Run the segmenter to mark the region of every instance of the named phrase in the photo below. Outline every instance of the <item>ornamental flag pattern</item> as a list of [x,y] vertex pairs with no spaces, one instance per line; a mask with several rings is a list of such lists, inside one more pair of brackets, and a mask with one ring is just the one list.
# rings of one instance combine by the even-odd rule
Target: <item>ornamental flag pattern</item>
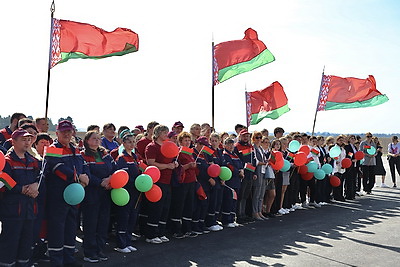
[[323,75],[320,91],[317,108],[317,111],[321,111],[325,110],[325,108],[329,92],[329,87],[331,79],[331,75]]
[[54,67],[57,63],[61,61],[61,52],[60,43],[61,33],[60,29],[61,27],[60,20],[58,19],[53,19],[52,23],[51,42],[51,57],[50,64],[49,68],[50,68]]
[[246,101],[246,105],[247,121],[247,127],[249,127],[251,123],[251,103],[250,94],[246,92],[245,91]]

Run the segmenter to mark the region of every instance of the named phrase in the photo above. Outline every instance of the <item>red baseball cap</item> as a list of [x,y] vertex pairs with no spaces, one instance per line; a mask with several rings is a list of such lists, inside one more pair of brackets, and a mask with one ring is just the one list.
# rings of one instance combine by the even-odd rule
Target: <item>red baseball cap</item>
[[56,128],[57,131],[61,131],[74,130],[74,128],[71,122],[67,120],[64,120],[60,122],[59,123]]
[[242,129],[239,133],[239,135],[241,135],[250,134],[247,129]]
[[199,143],[206,146],[210,146],[209,142],[208,141],[207,137],[203,136],[200,137],[196,139],[196,143]]
[[172,127],[180,127],[184,128],[184,126],[182,122],[178,121],[174,123]]
[[20,128],[16,130],[12,133],[11,138],[13,139],[17,139],[19,137],[32,136],[34,136],[25,130],[21,128]]

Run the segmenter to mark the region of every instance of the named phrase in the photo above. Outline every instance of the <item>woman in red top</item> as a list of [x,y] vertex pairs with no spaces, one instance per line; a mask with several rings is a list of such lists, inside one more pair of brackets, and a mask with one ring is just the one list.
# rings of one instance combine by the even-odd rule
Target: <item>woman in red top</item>
[[161,175],[159,180],[156,184],[162,189],[162,198],[157,202],[146,202],[147,220],[146,227],[144,230],[144,234],[146,237],[146,242],[155,244],[159,244],[164,242],[168,242],[170,240],[165,236],[166,226],[169,211],[171,196],[171,179],[173,170],[179,165],[173,158],[166,158],[161,152],[161,144],[168,139],[167,135],[169,131],[168,127],[163,125],[158,125],[154,128],[153,141],[149,144],[148,144],[145,150],[145,155],[148,165],[155,166],[160,170]]
[[193,232],[191,227],[193,208],[193,204],[195,193],[196,170],[197,166],[192,154],[193,150],[189,148],[191,141],[191,135],[187,132],[181,132],[178,136],[178,140],[180,147],[180,152],[177,161],[181,168],[178,174],[178,182],[172,188],[170,217],[171,221],[173,237],[177,238],[192,237],[198,236]]

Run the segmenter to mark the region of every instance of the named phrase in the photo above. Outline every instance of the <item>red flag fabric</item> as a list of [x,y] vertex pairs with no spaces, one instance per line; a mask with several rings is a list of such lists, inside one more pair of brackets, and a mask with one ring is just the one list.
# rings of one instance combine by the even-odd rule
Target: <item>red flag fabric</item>
[[130,29],[122,28],[118,28],[111,32],[106,31],[93,25],[65,20],[53,19],[52,24],[52,36],[51,53],[50,68],[54,67],[56,64],[64,62],[72,58],[96,58],[96,59],[113,56],[119,56],[138,51],[139,46],[139,39],[137,34]]
[[288,100],[286,95],[282,86],[279,82],[276,81],[264,89],[258,91],[250,92],[246,92],[247,111],[248,125],[254,125],[258,123],[265,118],[277,119],[278,117],[291,110],[288,106]]
[[357,108],[375,106],[387,102],[388,100],[387,96],[382,94],[377,90],[375,78],[371,75],[365,79],[361,79],[349,77],[345,78],[331,75],[323,75],[317,108],[317,111],[353,108]]

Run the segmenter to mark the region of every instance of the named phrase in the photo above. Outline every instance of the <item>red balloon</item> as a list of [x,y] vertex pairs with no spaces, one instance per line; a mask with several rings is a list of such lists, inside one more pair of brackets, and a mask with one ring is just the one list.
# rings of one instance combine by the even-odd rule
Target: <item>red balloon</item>
[[117,171],[113,173],[110,179],[110,186],[115,189],[121,188],[125,186],[127,183],[129,179],[129,174],[124,170],[117,170]]
[[297,154],[296,152],[294,159],[294,163],[296,166],[300,166],[306,164],[307,160],[307,155],[309,155],[304,153],[304,152],[298,152]]
[[217,164],[212,164],[208,167],[207,172],[210,177],[218,177],[220,175],[221,171],[221,167]]
[[153,184],[152,188],[149,191],[145,192],[145,195],[147,199],[151,202],[157,202],[161,199],[162,195],[162,193],[161,189],[158,185],[154,184]]
[[330,184],[333,186],[331,187],[336,187],[340,186],[341,182],[339,177],[333,175],[331,176],[330,177]]
[[5,158],[3,152],[0,151],[0,170],[1,172],[4,168],[5,164]]
[[174,143],[170,141],[165,141],[167,142],[163,142],[163,143],[161,146],[161,153],[167,158],[172,158],[176,157],[179,153],[179,147]]
[[351,167],[352,163],[351,159],[349,158],[344,158],[341,163],[342,168],[347,168]]
[[275,157],[276,161],[280,160],[281,158],[283,161],[283,154],[279,151],[272,151],[272,153]]
[[301,175],[302,179],[307,181],[312,179],[314,175],[314,173],[306,172],[308,173],[304,174]]
[[306,165],[302,165],[298,167],[298,173],[302,175],[307,173],[308,171],[308,167]]
[[279,170],[282,169],[283,165],[284,167],[284,163],[283,159],[278,160],[277,158],[275,163],[270,162],[272,163],[270,163],[271,167],[275,170]]
[[310,153],[310,150],[309,146],[305,145],[301,145],[299,149],[299,152],[304,152],[306,155],[307,157]]
[[152,179],[154,184],[155,183],[160,179],[160,170],[155,166],[148,166],[143,173],[149,175]]
[[362,151],[358,151],[354,154],[354,158],[357,160],[362,160],[364,157],[364,153]]

